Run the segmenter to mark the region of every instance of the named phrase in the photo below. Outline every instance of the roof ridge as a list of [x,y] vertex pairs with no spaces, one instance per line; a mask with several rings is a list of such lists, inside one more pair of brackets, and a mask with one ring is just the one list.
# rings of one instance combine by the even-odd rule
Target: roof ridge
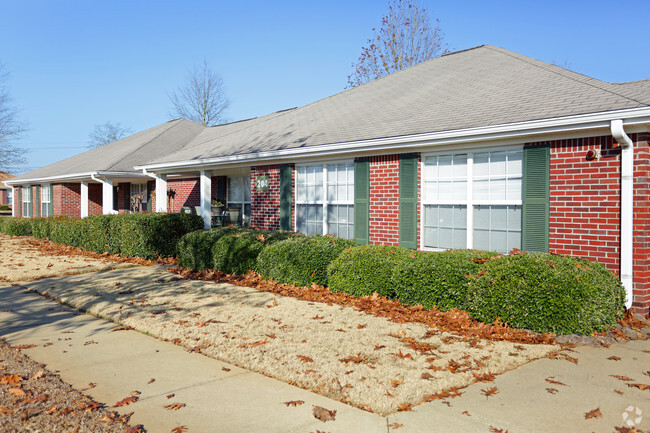
[[[109,170],[128,158],[136,152],[140,150],[158,138],[162,135],[180,124],[182,120],[188,120],[181,118],[166,122],[171,124],[158,134],[143,144],[139,146],[131,152],[128,153],[123,157],[119,159],[109,166],[105,172]],[[141,131],[143,134],[147,130]]]
[[[581,73],[565,69],[522,54],[519,54],[500,47],[486,45],[485,48],[501,53],[538,68],[554,74],[559,75],[570,80],[604,91],[628,100],[635,102],[644,106],[648,104],[630,97],[623,95],[605,87],[607,85],[617,84],[619,83],[610,83],[585,75]],[[578,75],[587,79],[585,80],[579,80],[569,75]],[[545,67],[534,63],[526,59],[531,59],[536,62],[544,64]],[[597,86],[593,84],[594,81],[603,84],[604,86]],[[551,66],[554,68],[549,68],[545,66]]]

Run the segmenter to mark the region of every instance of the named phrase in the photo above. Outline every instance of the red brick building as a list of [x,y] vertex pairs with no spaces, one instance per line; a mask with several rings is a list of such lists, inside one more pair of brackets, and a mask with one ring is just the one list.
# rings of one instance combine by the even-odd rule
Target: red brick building
[[[210,202],[218,199],[241,211],[240,222],[259,228],[296,230],[307,234],[324,233],[355,239],[360,243],[389,244],[425,250],[469,248],[508,252],[514,248],[574,255],[600,261],[620,276],[628,294],[627,306],[647,315],[650,307],[650,146],[650,80],[626,83],[607,83],[496,47],[484,46],[446,55],[308,105],[249,120],[207,128],[179,119],[13,179],[16,215],[86,215],[144,210],[177,212],[187,206],[203,216],[207,226],[211,225]],[[95,161],[108,161],[100,167]]]

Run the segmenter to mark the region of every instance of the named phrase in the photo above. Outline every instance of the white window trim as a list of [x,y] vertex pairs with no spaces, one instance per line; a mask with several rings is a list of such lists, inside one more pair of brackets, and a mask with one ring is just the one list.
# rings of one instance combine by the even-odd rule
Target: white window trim
[[[40,211],[41,217],[46,217],[53,216],[48,214],[49,212],[49,206],[52,200],[52,198],[50,195],[50,184],[41,184],[40,189]],[[47,212],[43,212],[43,204],[44,204],[47,203]],[[48,199],[47,201],[44,201],[43,198],[44,193],[47,193]],[[49,215],[44,215],[47,214]]]
[[[315,205],[322,204],[323,232],[320,234],[324,235],[329,233],[329,225],[327,219],[327,205],[350,205],[354,206],[354,193],[352,200],[341,201],[339,200],[328,202],[328,178],[327,165],[336,164],[350,164],[354,165],[354,159],[346,159],[344,160],[315,161],[311,162],[298,164],[295,165],[296,176],[295,183],[296,187],[294,208],[293,210],[295,217],[293,231],[297,232],[298,220],[298,205]],[[323,167],[323,199],[322,203],[317,201],[298,201],[299,167],[313,166],[315,165],[319,165]]]
[[[421,156],[422,166],[421,183],[422,187],[421,198],[419,209],[420,213],[420,249],[424,251],[443,251],[446,249],[438,248],[426,247],[424,234],[425,226],[425,205],[459,205],[466,206],[466,249],[473,249],[473,239],[474,229],[473,222],[474,206],[486,205],[505,206],[523,206],[523,199],[515,200],[481,200],[473,201],[473,168],[474,154],[479,153],[523,150],[524,146],[520,145],[518,146],[496,147],[477,147],[422,153]],[[426,200],[424,188],[426,179],[424,173],[426,158],[436,156],[454,155],[467,154],[467,191],[465,200]],[[523,179],[523,163],[522,161],[522,181]]]
[[[246,175],[235,175],[226,177],[226,207],[231,207],[231,205],[237,206],[241,206],[241,213],[242,221],[246,224],[250,224],[250,220],[252,215],[252,207],[251,203],[252,197],[251,175],[250,174]],[[230,199],[230,183],[232,178],[248,178],[249,198],[246,202],[246,195],[244,192],[242,201],[235,201]],[[246,205],[249,205],[251,215],[246,215]]]

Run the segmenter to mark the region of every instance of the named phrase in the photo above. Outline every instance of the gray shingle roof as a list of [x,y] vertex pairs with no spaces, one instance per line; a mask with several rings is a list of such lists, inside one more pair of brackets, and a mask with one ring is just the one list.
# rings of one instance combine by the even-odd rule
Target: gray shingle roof
[[[187,119],[176,119],[162,124],[101,147],[88,151],[24,174],[11,179],[11,181],[19,181],[25,179],[35,179],[71,175],[69,174],[103,171],[126,172],[135,172],[134,166],[142,164],[159,155],[165,155],[181,148],[188,143],[205,128]],[[136,173],[141,174],[141,170]]]
[[180,150],[153,160],[149,164],[167,163],[284,149],[461,129],[642,107],[650,106],[650,80],[618,84],[607,83],[494,46],[483,46],[440,57],[299,108],[239,123],[208,128]]

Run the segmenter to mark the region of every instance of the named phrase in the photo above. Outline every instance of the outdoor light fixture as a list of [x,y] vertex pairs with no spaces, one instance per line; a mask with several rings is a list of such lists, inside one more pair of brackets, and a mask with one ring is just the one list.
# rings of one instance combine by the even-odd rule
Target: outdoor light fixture
[[591,161],[600,157],[600,153],[598,150],[594,149],[591,149],[587,151],[586,155],[586,159],[589,161]]

